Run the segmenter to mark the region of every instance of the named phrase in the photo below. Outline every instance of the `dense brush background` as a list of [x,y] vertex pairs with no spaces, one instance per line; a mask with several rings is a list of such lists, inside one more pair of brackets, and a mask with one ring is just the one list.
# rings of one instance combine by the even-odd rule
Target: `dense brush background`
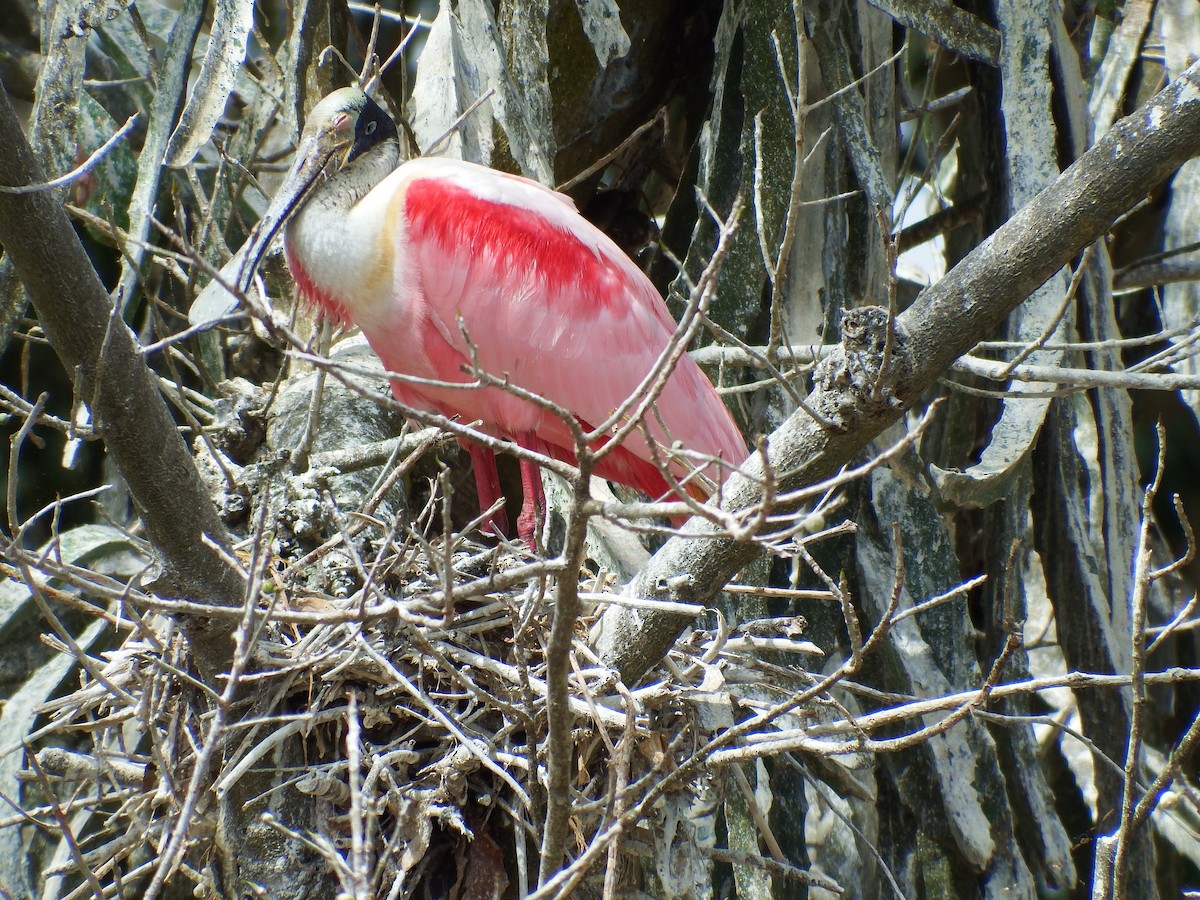
[[[1089,148],[1096,138],[1181,73],[1200,44],[1200,7],[1188,1],[911,3],[840,0],[388,0],[379,10],[343,0],[6,0],[0,7],[0,76],[47,178],[76,168],[138,112],[133,128],[86,172],[58,189],[105,289],[143,346],[247,566],[263,565],[271,609],[247,668],[255,688],[229,705],[195,669],[168,613],[137,593],[147,553],[122,473],[88,432],[87,398],[50,348],[10,261],[0,261],[0,471],[5,471],[0,637],[0,895],[33,896],[528,896],[536,890],[545,818],[543,652],[550,639],[546,579],[573,579],[592,598],[634,575],[661,538],[639,544],[610,522],[592,528],[582,570],[533,569],[490,591],[480,579],[521,562],[461,531],[476,513],[464,454],[388,407],[380,378],[356,393],[262,325],[241,320],[216,333],[180,335],[195,292],[244,240],[287,164],[306,113],[328,90],[356,81],[370,50],[382,61],[408,41],[375,89],[417,154],[431,147],[559,186],[643,266],[679,314],[715,254],[723,220],[739,199],[746,207],[719,269],[703,359],[752,443],[791,416],[819,348],[839,342],[843,311],[867,304],[904,308]],[[717,600],[626,706],[589,714],[590,691],[611,691],[580,644],[568,861],[579,859],[581,897],[1178,897],[1200,889],[1200,812],[1196,756],[1200,687],[1190,515],[1196,513],[1197,384],[992,380],[959,365],[924,400],[943,402],[916,439],[827,500],[813,540],[776,548],[742,575],[746,590]],[[1193,161],[1039,289],[973,355],[1037,366],[1195,376],[1200,163]],[[804,701],[760,724],[763,733],[823,725],[794,747],[724,758],[705,743],[792,694]],[[299,308],[291,332],[341,363],[371,364],[352,336],[335,342]],[[914,705],[980,688],[1019,685],[984,707]],[[925,410],[915,408],[853,461],[860,464],[901,441]],[[1097,867],[1099,835],[1123,834],[1120,872]],[[280,260],[263,273],[279,311],[293,306]],[[779,364],[772,372],[715,349],[741,343]],[[843,667],[880,620],[889,625],[862,665]],[[457,631],[437,618],[453,586],[462,586]],[[320,433],[311,435],[313,391],[324,393]],[[290,452],[302,444],[313,467],[288,470]],[[940,597],[946,601],[900,620],[900,610]],[[353,461],[340,451],[370,445],[377,456]],[[966,710],[951,728],[932,727],[950,709]],[[563,546],[561,514],[546,556]],[[839,682],[805,695],[823,672]],[[359,599],[379,616],[353,621]]]

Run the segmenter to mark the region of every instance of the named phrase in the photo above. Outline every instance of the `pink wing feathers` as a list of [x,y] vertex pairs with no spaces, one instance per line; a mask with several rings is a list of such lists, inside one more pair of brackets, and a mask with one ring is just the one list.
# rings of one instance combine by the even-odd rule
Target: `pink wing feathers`
[[[569,199],[528,180],[459,161],[423,160],[400,167],[407,185],[394,196],[403,198],[403,229],[398,228],[396,291],[405,306],[406,333],[367,335],[388,369],[454,382],[469,381],[462,368],[470,358],[464,327],[483,370],[569,408],[589,428],[604,421],[638,386],[668,342],[675,325],[653,285],[609,239],[576,213]],[[441,389],[397,383],[396,392],[401,401],[484,423],[489,431],[560,459],[574,461],[571,436],[558,417],[499,389]],[[677,440],[685,449],[740,463],[746,454],[745,442],[710,383],[689,357],[682,357],[657,404],[667,432],[650,415],[646,418],[657,441],[666,446]],[[600,475],[633,485],[655,497],[668,488],[637,430],[597,469]],[[720,481],[724,474],[710,467],[705,474]],[[677,476],[689,467],[676,465]]]

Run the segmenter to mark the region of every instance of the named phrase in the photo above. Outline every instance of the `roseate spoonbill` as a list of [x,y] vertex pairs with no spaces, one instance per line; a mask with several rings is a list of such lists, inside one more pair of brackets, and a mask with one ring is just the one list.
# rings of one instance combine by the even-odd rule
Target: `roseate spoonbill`
[[[559,417],[497,386],[479,387],[467,370],[473,358],[481,370],[548,399],[572,412],[587,430],[604,422],[638,386],[668,343],[676,324],[649,279],[613,242],[578,213],[570,199],[533,181],[462,161],[425,157],[400,164],[396,126],[387,114],[360,90],[345,87],[326,96],[309,115],[293,166],[244,252],[226,268],[244,289],[276,232],[286,224],[285,253],[300,294],[335,318],[357,324],[388,370],[443,384],[394,381],[391,389],[402,404],[482,424],[483,431],[556,459],[575,463],[574,440]],[[723,478],[718,466],[695,462],[694,453],[740,464],[747,446],[709,380],[686,354],[679,361],[645,423],[673,474],[682,479],[698,467],[714,481]],[[640,430],[635,430],[597,465],[595,473],[659,497],[671,491]],[[532,547],[537,508],[544,505],[540,476],[533,464],[521,464],[524,499],[518,535]],[[471,443],[481,509],[500,496],[493,454]],[[235,300],[220,288],[202,293],[191,311],[192,322],[202,325],[230,311]],[[676,442],[693,455],[692,460],[670,450]],[[687,489],[702,495],[694,478]]]

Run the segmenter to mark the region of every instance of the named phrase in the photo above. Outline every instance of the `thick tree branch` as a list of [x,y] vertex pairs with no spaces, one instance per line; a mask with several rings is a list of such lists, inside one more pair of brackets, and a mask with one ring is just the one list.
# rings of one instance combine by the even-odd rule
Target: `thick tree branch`
[[[881,430],[896,421],[951,364],[990,332],[1012,310],[1081,249],[1107,232],[1113,221],[1166,180],[1182,164],[1200,152],[1200,63],[1196,63],[1142,108],[1116,124],[1052,184],[916,300],[897,320],[897,353],[878,395],[870,389],[874,334],[879,326],[869,310],[852,310],[850,325],[863,331],[844,340],[839,359],[819,367],[809,404],[839,423],[837,431],[824,428],[800,410],[768,438],[769,469],[777,474],[777,495],[830,477]],[[692,519],[680,535],[663,546],[629,588],[631,595],[706,604],[736,572],[761,553],[758,543],[729,539],[707,520]],[[664,612],[611,607],[597,627],[597,643],[602,659],[632,684],[661,659],[690,618]],[[723,508],[730,512],[750,510],[761,499],[762,459],[756,453],[725,486]]]
[[[226,532],[198,476],[190,454],[128,327],[119,316],[58,200],[50,191],[22,194],[0,193],[0,243],[9,253],[37,311],[41,325],[69,374],[78,376],[82,400],[90,405],[97,427],[131,493],[150,539],[164,566],[157,591],[184,599],[230,604],[239,602],[244,590],[241,579],[210,542],[227,543]],[[5,92],[0,88],[0,184],[12,186],[44,182],[44,177]],[[227,623],[187,622],[199,668],[210,675],[223,669],[233,652]]]

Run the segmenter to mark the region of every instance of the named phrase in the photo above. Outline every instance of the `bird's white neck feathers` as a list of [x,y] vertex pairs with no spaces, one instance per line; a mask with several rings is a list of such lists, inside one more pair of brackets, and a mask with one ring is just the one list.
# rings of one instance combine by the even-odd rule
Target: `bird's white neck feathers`
[[288,224],[285,242],[289,261],[302,269],[294,272],[298,285],[308,298],[326,307],[328,311],[342,315],[346,313],[361,324],[362,307],[371,305],[372,298],[364,295],[364,277],[380,269],[391,249],[383,238],[385,233],[378,219],[386,214],[385,204],[371,204],[370,193],[397,167],[398,149],[392,142],[377,147],[348,164],[317,186]]

